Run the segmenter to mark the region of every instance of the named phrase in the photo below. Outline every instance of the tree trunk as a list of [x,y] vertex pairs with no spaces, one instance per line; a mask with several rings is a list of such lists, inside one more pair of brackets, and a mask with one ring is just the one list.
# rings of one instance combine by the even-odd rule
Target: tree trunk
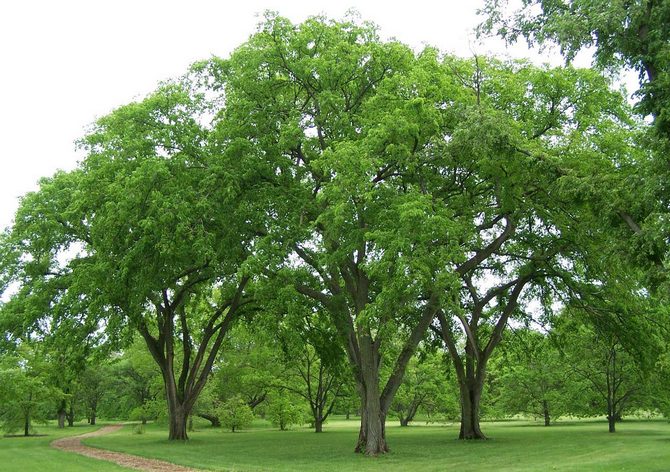
[[30,428],[30,414],[28,413],[27,412],[24,418],[24,436],[29,436]]
[[58,417],[58,428],[61,429],[65,427],[65,423],[66,415],[65,405],[64,401],[63,401],[57,413]]
[[543,400],[543,407],[544,421],[544,425],[546,426],[550,426],[550,415],[547,400]]
[[406,427],[409,425],[409,421],[408,417],[401,417],[400,420],[400,426],[402,427]]
[[315,432],[317,433],[321,433],[323,430],[323,422],[321,418],[315,418],[314,427],[315,425]]
[[90,424],[92,425],[96,425],[96,412],[95,410],[91,412],[90,417]]
[[70,403],[69,411],[67,415],[66,414],[68,425],[68,427],[73,427],[74,425],[74,409],[72,403]]
[[378,361],[375,350],[368,347],[368,349],[361,348],[362,366],[362,377],[364,384],[359,386],[359,392],[362,396],[361,401],[363,412],[361,419],[361,425],[358,442],[355,451],[363,453],[369,456],[375,456],[389,452],[385,437],[385,426],[386,412],[382,409],[380,397],[379,384],[379,374]]
[[187,415],[181,406],[176,406],[169,409],[169,440],[188,440],[187,429]]
[[616,419],[614,415],[608,415],[608,420],[609,432],[611,433],[615,433],[616,431]]
[[480,429],[479,420],[480,403],[483,384],[476,382],[468,382],[464,386],[462,383],[460,387],[461,395],[461,426],[459,435],[459,439],[473,439],[477,440],[482,439],[487,439]]
[[608,394],[607,407],[608,413],[607,415],[609,430],[610,433],[615,433],[616,415],[614,409],[612,397],[613,395],[609,386],[609,380],[608,382]]

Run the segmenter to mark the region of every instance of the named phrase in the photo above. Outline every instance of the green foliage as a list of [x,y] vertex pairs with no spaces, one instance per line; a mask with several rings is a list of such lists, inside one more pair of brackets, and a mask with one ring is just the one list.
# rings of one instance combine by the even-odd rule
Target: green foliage
[[47,383],[44,367],[40,353],[24,345],[20,348],[17,356],[3,356],[0,360],[0,419],[3,429],[8,433],[14,433],[19,431],[26,436],[35,432],[34,423],[45,423],[53,412],[52,410],[56,402],[60,398],[59,391]]
[[481,30],[494,33],[512,43],[523,37],[531,44],[559,44],[562,53],[570,60],[582,49],[593,48],[597,65],[616,71],[624,66],[639,71],[641,86],[639,94],[642,98],[642,110],[654,115],[661,130],[667,136],[670,131],[670,95],[668,91],[670,64],[670,4],[667,0],[630,2],[594,0],[524,0],[516,11],[507,11],[508,0],[486,0],[482,13],[487,17]]
[[600,333],[572,316],[571,318],[557,320],[556,333],[570,369],[571,379],[564,391],[570,406],[571,413],[584,416],[605,415],[614,422],[620,420],[624,414],[637,406],[644,406],[644,395],[648,378],[634,355],[626,349],[615,335]]
[[504,343],[501,354],[492,368],[495,376],[496,405],[507,415],[520,414],[544,419],[546,426],[566,413],[577,413],[570,406],[567,397],[567,385],[570,380],[571,366],[563,357],[555,341],[548,335],[528,329],[520,329],[513,332]]
[[132,409],[129,413],[128,419],[135,421],[141,421],[144,425],[147,421],[165,419],[166,414],[165,403],[162,399],[148,399],[142,404]]
[[271,399],[268,410],[268,417],[274,426],[279,428],[282,432],[294,425],[301,425],[305,423],[305,418],[306,414],[304,405],[297,401],[289,395],[285,394],[277,394]]
[[447,378],[444,371],[449,368],[441,354],[431,353],[424,353],[420,356],[416,356],[410,361],[402,383],[391,405],[391,411],[399,420],[402,426],[414,420],[417,413],[421,412],[425,414],[427,422],[433,422],[457,418],[460,413],[460,407],[458,403],[458,394],[455,388],[455,383],[452,378]]
[[224,427],[228,428],[233,432],[240,429],[248,428],[251,424],[254,417],[252,409],[247,404],[244,399],[238,396],[234,396],[222,403],[216,410],[217,415]]

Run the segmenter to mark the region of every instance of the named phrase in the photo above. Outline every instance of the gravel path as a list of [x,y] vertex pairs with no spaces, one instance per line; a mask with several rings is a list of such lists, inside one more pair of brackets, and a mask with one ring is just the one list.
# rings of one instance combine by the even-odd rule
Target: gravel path
[[163,461],[153,459],[149,459],[124,453],[116,452],[90,447],[82,444],[80,439],[84,438],[105,435],[119,430],[124,425],[113,425],[103,427],[96,431],[75,436],[58,439],[51,442],[51,446],[61,450],[115,463],[125,467],[137,470],[149,472],[197,472],[197,469],[188,468]]

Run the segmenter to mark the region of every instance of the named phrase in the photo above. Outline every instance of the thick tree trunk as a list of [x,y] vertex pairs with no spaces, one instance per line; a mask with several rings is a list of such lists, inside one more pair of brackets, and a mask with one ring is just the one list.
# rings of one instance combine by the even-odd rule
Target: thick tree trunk
[[321,433],[323,430],[323,420],[320,418],[315,418],[314,426],[315,428],[315,432],[317,433]]
[[409,421],[411,421],[406,417],[401,417],[400,420],[400,426],[402,427],[406,427],[409,425]]
[[92,425],[96,425],[96,412],[95,410],[91,412],[90,419],[90,424]]
[[487,438],[482,432],[479,423],[480,402],[483,384],[476,382],[469,382],[465,385],[461,384],[461,426],[459,435],[459,439],[464,439],[468,440],[473,439],[478,440]]
[[363,363],[364,370],[363,374],[364,384],[358,388],[361,393],[363,398],[361,400],[363,413],[361,419],[361,425],[358,442],[355,451],[370,456],[375,456],[389,452],[385,437],[385,426],[386,412],[384,412],[381,405],[379,387],[379,374],[376,361],[373,356],[368,361]]
[[550,426],[550,414],[547,400],[543,400],[543,405],[544,425],[546,426]]
[[181,405],[170,406],[169,417],[169,440],[188,440],[187,429],[187,414]]

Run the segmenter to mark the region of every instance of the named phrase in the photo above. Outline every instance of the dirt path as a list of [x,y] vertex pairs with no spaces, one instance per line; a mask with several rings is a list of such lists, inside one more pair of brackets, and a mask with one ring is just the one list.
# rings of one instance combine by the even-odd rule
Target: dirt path
[[142,471],[151,472],[197,472],[197,469],[188,468],[163,461],[153,459],[149,459],[124,453],[116,452],[90,447],[82,444],[80,439],[84,438],[105,435],[119,430],[124,425],[113,425],[103,427],[96,431],[75,436],[58,439],[51,442],[51,446],[61,450],[115,463],[122,466]]

